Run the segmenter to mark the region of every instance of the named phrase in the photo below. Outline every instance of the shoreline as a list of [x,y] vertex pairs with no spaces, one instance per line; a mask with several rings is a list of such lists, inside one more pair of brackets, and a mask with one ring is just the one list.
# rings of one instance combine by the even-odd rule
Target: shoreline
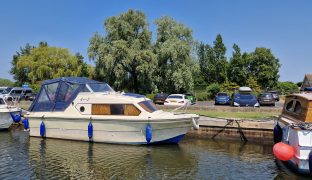
[[216,118],[206,117],[200,116],[199,123],[200,127],[197,131],[193,129],[187,133],[187,137],[205,139],[211,139],[234,140],[240,140],[245,142],[249,141],[254,142],[273,143],[273,134],[274,120],[256,120],[228,119]]

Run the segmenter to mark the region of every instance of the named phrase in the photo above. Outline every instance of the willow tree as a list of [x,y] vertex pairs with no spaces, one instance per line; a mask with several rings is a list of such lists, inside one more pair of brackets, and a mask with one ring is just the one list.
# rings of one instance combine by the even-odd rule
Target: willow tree
[[151,40],[152,34],[148,29],[148,25],[144,13],[139,11],[129,10],[129,11],[120,15],[111,17],[105,20],[104,27],[107,33],[103,36],[97,33],[91,38],[88,50],[89,57],[95,62],[95,73],[96,79],[98,79],[106,81],[115,88],[121,90],[125,89],[137,92],[141,91],[150,91],[155,88],[153,81],[152,75],[157,65],[156,57],[152,50],[152,45]]
[[68,49],[61,48],[55,47],[51,47],[46,44],[40,44],[39,46],[31,49],[29,53],[19,56],[16,60],[16,67],[14,68],[21,69],[27,69],[27,73],[25,75],[29,81],[25,83],[36,84],[40,84],[41,81],[48,79],[56,78],[64,76],[88,76],[86,69],[87,65],[80,59],[76,56],[71,54]]
[[191,68],[192,68],[191,56],[190,55],[192,47],[192,31],[187,27],[175,21],[169,17],[163,17],[157,20],[156,19],[157,29],[157,38],[155,46],[155,50],[158,60],[157,76],[158,82],[158,86],[161,91],[170,92],[183,92],[191,90],[193,87],[193,81]]

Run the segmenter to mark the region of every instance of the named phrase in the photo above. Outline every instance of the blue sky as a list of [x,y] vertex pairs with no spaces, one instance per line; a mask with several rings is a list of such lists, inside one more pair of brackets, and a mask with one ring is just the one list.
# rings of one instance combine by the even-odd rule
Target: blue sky
[[257,47],[263,47],[270,48],[282,65],[280,72],[280,81],[302,81],[305,73],[312,73],[312,60],[311,56],[312,50],[312,1],[268,0],[237,0],[233,1],[227,0],[204,1],[194,0],[185,1],[169,0],[123,0],[100,1],[72,0],[33,0],[23,1],[10,0],[1,2],[0,9],[0,78],[13,78],[9,73],[11,58],[19,48],[27,43],[36,45],[41,41],[45,41],[52,46],[67,48],[73,53],[79,52],[84,55],[86,61],[90,62],[87,56],[87,49],[91,36],[96,32],[104,33],[103,23],[106,18],[126,12],[129,8],[144,11],[150,24],[150,30],[155,34],[154,20],[162,16],[169,16],[193,29],[193,39],[212,44],[217,34],[221,34],[227,49],[227,55],[231,56],[233,43],[238,44],[243,51],[251,52]]

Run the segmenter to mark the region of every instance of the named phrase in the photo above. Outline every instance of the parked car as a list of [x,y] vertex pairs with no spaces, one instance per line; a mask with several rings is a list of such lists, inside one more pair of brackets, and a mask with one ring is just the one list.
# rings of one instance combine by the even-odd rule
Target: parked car
[[232,104],[230,105],[237,107],[260,107],[260,105],[257,100],[257,99],[252,93],[240,92],[238,93],[234,93],[232,96]]
[[166,98],[166,99],[164,103],[164,105],[169,106],[179,106],[190,105],[191,103],[189,99],[187,99],[187,97],[183,94],[172,94],[170,95]]
[[165,101],[168,96],[168,94],[164,93],[159,93],[155,95],[154,98],[154,102],[155,104],[159,104],[163,105]]
[[3,94],[3,98],[8,101],[19,100],[23,99],[28,100],[32,95],[32,89],[30,88],[14,87],[10,87],[6,89],[1,93]]
[[2,94],[4,90],[8,88],[9,87],[0,87],[0,94]]
[[279,95],[277,91],[268,91],[268,93],[272,93],[275,100],[278,101],[279,101]]
[[259,93],[258,100],[259,104],[262,105],[268,105],[275,106],[275,101],[276,101],[272,93],[261,93],[260,95]]
[[27,97],[27,100],[31,101],[35,100],[35,99],[37,95],[36,93],[31,93],[31,95]]
[[197,100],[195,96],[191,93],[186,93],[184,94],[187,98],[188,99],[190,100],[191,104],[195,104]]
[[223,92],[219,92],[215,97],[215,105],[229,105],[230,103],[230,97],[227,93]]

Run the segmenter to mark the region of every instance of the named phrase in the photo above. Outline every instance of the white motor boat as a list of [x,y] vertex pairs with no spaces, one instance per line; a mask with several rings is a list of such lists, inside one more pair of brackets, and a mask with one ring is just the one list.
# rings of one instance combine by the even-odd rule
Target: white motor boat
[[8,129],[14,121],[18,122],[21,118],[21,109],[15,106],[11,106],[7,104],[5,100],[4,100],[2,96],[0,98],[0,128],[1,130],[6,129]]
[[127,93],[117,93],[107,84],[85,78],[75,77],[64,77],[56,79],[44,81],[36,98],[33,102],[26,116],[28,120],[24,120],[27,129],[29,123],[30,136],[52,138],[75,140],[110,143],[125,144],[144,144],[167,143],[178,143],[189,130],[193,127],[198,128],[198,122],[199,116],[194,114],[176,114],[155,109],[156,107],[151,100],[142,95]]
[[276,157],[281,160],[284,161],[296,170],[301,173],[312,173],[312,94],[301,93],[303,94],[296,94],[290,95],[286,97],[285,102],[282,113],[274,129],[274,142],[276,143],[274,146],[273,151]]

